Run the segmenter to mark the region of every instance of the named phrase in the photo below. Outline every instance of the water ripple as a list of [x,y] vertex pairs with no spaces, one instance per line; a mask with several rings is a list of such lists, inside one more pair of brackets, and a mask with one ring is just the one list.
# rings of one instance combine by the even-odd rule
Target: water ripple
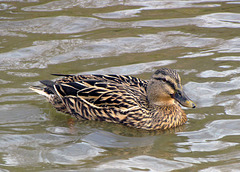
[[189,163],[185,163],[177,161],[164,159],[154,157],[150,156],[142,155],[143,156],[138,156],[134,157],[124,160],[117,160],[111,161],[107,163],[100,165],[97,167],[99,170],[103,170],[114,171],[119,170],[130,171],[134,170],[143,171],[159,171],[160,168],[162,172],[163,171],[169,171],[181,169],[190,167],[193,165]]
[[239,122],[240,124],[240,119],[236,119],[232,120],[231,119],[227,119],[225,120],[216,120],[206,125],[205,128],[197,131],[185,132],[179,132],[178,135],[188,137],[188,142],[191,143],[208,142],[206,141],[217,140],[223,138],[227,136],[238,135],[240,135],[240,127]]
[[225,70],[220,72],[212,70],[207,70],[202,72],[197,75],[199,77],[205,78],[214,77],[220,77],[220,78],[229,76],[230,75],[236,74],[240,73],[240,67],[232,70]]
[[[153,1],[151,0],[146,2],[144,1],[138,1],[134,0],[122,1],[109,0],[105,1],[89,0],[81,1],[71,0],[65,1],[67,0],[57,0],[59,1],[49,2],[44,4],[26,7],[22,8],[22,10],[27,11],[57,11],[62,10],[68,8],[72,8],[78,6],[82,8],[102,8],[112,6],[124,5],[127,6],[134,6],[132,7],[140,6],[139,10],[167,9],[182,8],[191,8],[189,7],[195,8],[193,7],[199,8],[204,7],[208,8],[213,7],[217,7],[221,5],[219,4],[211,4],[208,2],[216,2],[216,0],[206,1],[208,0],[203,0],[201,5],[199,2],[194,0],[190,1],[173,1],[175,2],[167,1]],[[204,4],[202,3],[206,2],[209,4]],[[227,0],[222,0],[225,1]]]
[[95,18],[87,17],[80,17],[62,16],[58,16],[56,17],[45,17],[26,20],[18,21],[0,21],[0,29],[1,27],[3,33],[9,33],[9,36],[12,35],[12,32],[22,32],[33,33],[52,34],[54,33],[59,34],[70,34],[82,32],[86,32],[103,28],[110,27],[116,28],[121,27],[117,22],[107,21],[103,21]]
[[64,146],[59,148],[56,148],[48,152],[46,156],[48,161],[51,163],[60,164],[65,164],[63,165],[69,164],[73,165],[74,163],[75,165],[84,163],[79,160],[88,160],[94,158],[94,157],[102,155],[102,153],[106,150],[101,149],[84,142],[82,143],[78,143],[72,144],[68,146]]
[[113,74],[130,75],[135,75],[140,74],[146,72],[152,72],[156,69],[153,68],[169,65],[177,62],[175,61],[177,60],[161,60],[163,61],[158,61],[145,63],[141,63],[130,65],[121,66],[115,67],[104,68],[99,70],[83,72],[79,73],[80,74]]
[[[187,91],[188,89],[188,95],[193,98],[191,99],[197,100],[197,103],[199,107],[210,107],[216,105],[221,102],[222,99],[219,99],[219,97],[216,97],[222,93],[233,90],[237,90],[239,89],[240,81],[239,79],[240,77],[235,77],[230,80],[231,81],[219,82],[207,82],[203,83],[189,82],[183,86]],[[198,94],[202,96],[199,98]],[[209,72],[207,75],[209,76]]]
[[[175,144],[179,147],[177,150],[177,151],[182,152],[197,152],[195,151],[202,152],[210,152],[220,150],[227,149],[227,148],[235,146],[239,144],[239,143],[228,142],[218,141],[208,141],[206,142],[197,143],[193,142],[195,143],[188,142],[180,143]],[[181,148],[182,147],[189,147],[187,148]]]
[[186,152],[208,152],[217,151],[225,149],[239,145],[239,143],[231,142],[220,141],[218,140],[228,136],[239,135],[240,135],[240,128],[239,126],[240,120],[236,119],[234,120],[216,120],[206,125],[204,129],[201,129],[197,131],[184,132],[180,132],[179,131],[178,136],[184,136],[188,138],[186,142],[176,143],[176,144],[179,148],[178,147],[177,151],[185,153]]
[[[0,69],[1,73],[0,86],[0,171],[121,171],[185,171],[227,171],[240,169],[238,163],[240,156],[239,146],[240,124],[239,116],[240,98],[240,70],[239,66],[240,40],[238,30],[240,26],[239,2],[224,0],[183,0],[175,1],[163,0],[159,1],[119,0],[60,0],[50,1],[28,0],[10,0],[0,2],[0,10],[2,14],[0,18]],[[38,80],[47,79],[53,79],[48,75],[53,72],[88,74],[92,73],[103,74],[107,73],[137,75],[141,78],[149,77],[150,73],[161,66],[165,66],[177,69],[182,77],[185,89],[190,98],[198,103],[198,109],[186,109],[189,119],[185,125],[174,130],[161,132],[151,132],[134,129],[123,126],[101,122],[87,121],[75,123],[67,121],[72,117],[59,114],[42,97],[32,93],[27,86],[38,84]]]
[[29,47],[16,50],[5,53],[0,53],[0,70],[9,69],[19,69],[42,68],[46,68],[50,64],[55,64],[67,62],[74,61],[78,59],[82,59],[101,58],[111,56],[117,56],[126,53],[138,53],[149,52],[176,47],[182,46],[187,47],[202,47],[214,45],[217,43],[217,39],[211,38],[199,38],[198,36],[181,32],[169,31],[171,32],[160,32],[156,34],[147,34],[139,35],[139,37],[130,37],[116,38],[96,40],[91,41],[89,40],[75,39],[69,40],[58,40],[35,42],[35,45]]
[[83,141],[85,141],[94,145],[98,147],[116,148],[139,147],[149,146],[153,145],[155,139],[157,139],[153,136],[141,137],[129,137],[117,135],[109,132],[103,131],[97,131],[87,135],[83,138]]
[[240,167],[240,164],[238,163],[231,163],[233,164],[228,165],[230,164],[226,165],[219,165],[214,167],[210,167],[200,170],[199,171],[199,172],[203,172],[216,171],[229,171],[230,168],[232,172],[233,171],[237,171],[235,172],[239,171]]

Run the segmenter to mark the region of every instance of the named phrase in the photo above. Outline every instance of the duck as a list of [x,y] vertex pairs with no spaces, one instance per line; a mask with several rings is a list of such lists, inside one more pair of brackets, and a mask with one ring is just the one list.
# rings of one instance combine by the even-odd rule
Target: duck
[[30,89],[46,97],[56,110],[73,116],[80,120],[87,120],[104,121],[121,124],[131,127],[147,130],[164,130],[177,127],[183,125],[187,120],[186,113],[182,110],[181,106],[192,108],[196,108],[196,104],[184,93],[180,77],[176,70],[167,68],[162,68],[155,71],[149,80],[145,80],[135,77],[127,75],[106,74],[106,75],[95,74],[87,75],[75,75],[51,74],[62,78],[53,81],[49,80],[44,80],[40,81],[45,87],[31,86]]

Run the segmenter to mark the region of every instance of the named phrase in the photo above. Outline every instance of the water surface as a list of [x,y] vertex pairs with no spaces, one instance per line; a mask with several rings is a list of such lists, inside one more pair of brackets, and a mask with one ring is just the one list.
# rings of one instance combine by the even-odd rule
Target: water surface
[[[110,0],[106,1],[90,0],[81,1],[65,0],[48,1],[44,0],[13,1],[0,1],[0,70],[1,74],[0,81],[0,171],[108,171],[204,171],[227,171],[240,169],[240,121],[239,117],[240,99],[240,36],[240,2],[224,0],[158,1],[144,1],[132,0],[124,1]],[[188,122],[183,126],[171,130],[150,132],[104,122],[85,121],[79,122],[68,116],[55,111],[44,98],[32,92],[28,87],[32,85],[40,85],[38,81],[46,79],[55,79],[50,73],[79,74],[125,74],[148,79],[155,70],[162,67],[176,68],[182,78],[185,91],[198,105],[197,109],[185,109],[188,115]]]

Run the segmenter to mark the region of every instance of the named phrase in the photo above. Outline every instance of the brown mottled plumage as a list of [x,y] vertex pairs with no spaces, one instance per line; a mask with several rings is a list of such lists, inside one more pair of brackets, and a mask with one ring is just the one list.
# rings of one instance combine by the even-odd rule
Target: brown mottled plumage
[[57,76],[64,76],[63,78],[55,81],[56,82],[45,80],[40,82],[46,86],[45,88],[35,87],[29,87],[33,90],[47,97],[50,103],[59,111],[70,114],[79,119],[94,120],[104,121],[124,124],[124,125],[148,130],[152,130],[173,128],[184,124],[187,120],[185,112],[181,108],[179,103],[184,106],[194,108],[195,104],[185,95],[182,89],[180,77],[175,70],[164,68],[157,70],[149,81],[129,76],[123,75],[67,75],[53,74]]

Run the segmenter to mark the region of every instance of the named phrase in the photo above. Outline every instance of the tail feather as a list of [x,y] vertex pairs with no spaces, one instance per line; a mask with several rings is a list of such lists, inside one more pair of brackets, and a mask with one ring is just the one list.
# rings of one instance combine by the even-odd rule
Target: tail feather
[[42,80],[39,82],[46,86],[52,88],[53,88],[54,82],[49,80]]
[[63,74],[52,74],[50,75],[57,76],[63,76],[66,77],[73,76],[75,75]]
[[48,86],[43,90],[46,92],[51,92],[55,94],[57,94],[54,88],[54,86],[55,82],[48,80],[41,80],[40,83],[41,83],[46,86]]
[[39,87],[35,86],[32,86],[28,88],[30,88],[30,89],[36,92],[41,95],[45,96],[46,97],[50,100],[51,99],[51,95],[48,91],[47,93],[44,88]]

